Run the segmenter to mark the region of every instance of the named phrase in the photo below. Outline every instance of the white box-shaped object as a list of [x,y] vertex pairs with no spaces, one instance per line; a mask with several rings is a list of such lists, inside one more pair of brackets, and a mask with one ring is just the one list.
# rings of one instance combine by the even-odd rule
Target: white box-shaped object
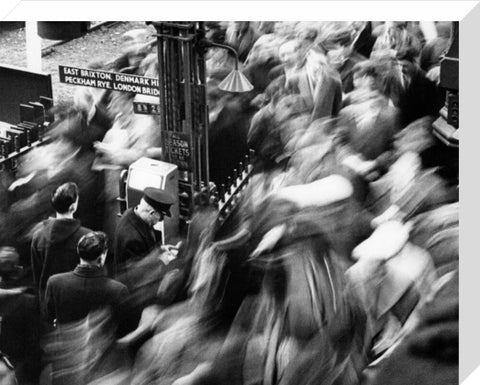
[[128,172],[126,187],[126,192],[127,208],[136,206],[139,202],[143,194],[143,190],[147,187],[159,188],[168,192],[175,198],[175,203],[170,207],[171,217],[165,217],[164,221],[158,223],[155,227],[156,230],[161,231],[162,235],[162,243],[167,243],[178,235],[179,227],[179,213],[178,190],[178,168],[176,165],[153,159],[142,157],[130,165]]

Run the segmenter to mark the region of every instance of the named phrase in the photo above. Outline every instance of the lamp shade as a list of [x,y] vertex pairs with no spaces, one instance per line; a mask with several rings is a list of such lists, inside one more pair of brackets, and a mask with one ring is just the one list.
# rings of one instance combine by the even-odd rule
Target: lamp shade
[[249,81],[244,74],[242,74],[239,70],[235,69],[221,82],[218,86],[221,90],[231,92],[247,92],[253,89],[253,85]]

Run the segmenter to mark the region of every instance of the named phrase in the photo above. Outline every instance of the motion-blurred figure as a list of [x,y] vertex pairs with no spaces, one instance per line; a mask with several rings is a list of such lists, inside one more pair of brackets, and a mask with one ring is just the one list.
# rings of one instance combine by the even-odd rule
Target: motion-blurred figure
[[112,319],[111,312],[107,309],[99,309],[91,312],[83,319],[57,326],[56,330],[44,338],[45,358],[50,364],[42,377],[52,385],[66,385],[103,384],[107,383],[127,385],[128,381],[130,364],[127,352],[117,348],[116,341],[118,337],[116,324]]
[[353,90],[354,86],[353,73],[353,69],[355,65],[367,59],[357,52],[354,47],[354,43],[355,31],[353,27],[350,23],[340,22],[330,23],[323,27],[321,33],[322,37],[319,44],[325,49],[329,64],[340,73],[342,84],[342,89],[345,94]]
[[285,68],[286,88],[292,93],[300,94],[304,99],[306,107],[311,113],[311,121],[324,117],[328,117],[337,115],[341,106],[342,96],[341,79],[339,73],[329,65],[326,55],[326,51],[317,44],[311,46],[304,42],[297,40],[293,40],[285,43],[281,46],[279,52],[280,58],[285,64]]
[[0,317],[1,321],[0,338],[0,353],[2,362],[8,374],[7,366],[13,365],[16,381],[9,382],[4,376],[5,371],[1,370],[0,383],[5,384],[32,385],[37,384],[40,372],[40,314],[37,300],[33,292],[27,288],[18,285],[18,280],[20,276],[19,255],[13,247],[0,247]]
[[367,385],[395,385],[415,382],[427,385],[445,385],[458,382],[458,367],[459,353],[458,349],[459,329],[459,277],[458,270],[452,272],[438,283],[433,291],[430,299],[421,310],[417,324],[405,337],[398,346],[386,360],[380,364],[377,370],[368,374],[363,383]]
[[240,62],[244,62],[245,61],[252,47],[257,39],[258,39],[259,35],[255,30],[250,24],[250,22],[235,22],[230,22],[226,31],[225,39],[225,43],[231,46],[237,50]]
[[382,65],[371,61],[365,61],[354,67],[354,80],[355,88],[346,98],[349,104],[341,110],[336,136],[336,143],[340,148],[342,162],[353,170],[362,178],[369,180],[374,179],[385,173],[394,161],[394,143],[395,135],[399,129],[399,112],[391,103],[387,96],[383,93],[381,83],[384,76]]

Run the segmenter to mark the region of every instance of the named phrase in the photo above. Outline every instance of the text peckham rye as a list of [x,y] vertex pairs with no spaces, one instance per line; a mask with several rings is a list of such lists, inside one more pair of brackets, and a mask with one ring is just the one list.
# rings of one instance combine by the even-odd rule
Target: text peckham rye
[[71,67],[65,66],[59,66],[59,72],[60,82],[76,85],[98,88],[108,89],[116,91],[129,92],[139,94],[154,96],[159,96],[159,86],[158,79],[120,73]]

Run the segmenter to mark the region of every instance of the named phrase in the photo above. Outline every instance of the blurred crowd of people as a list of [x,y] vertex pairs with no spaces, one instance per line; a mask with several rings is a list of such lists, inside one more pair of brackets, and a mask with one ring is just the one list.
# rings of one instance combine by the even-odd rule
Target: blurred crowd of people
[[[29,153],[13,175],[2,172],[0,195],[0,372],[9,384],[188,384],[341,385],[450,384],[458,382],[458,160],[432,135],[432,125],[445,101],[445,91],[439,87],[440,61],[449,44],[451,22],[207,22],[207,38],[237,49],[241,69],[253,85],[253,90],[243,94],[226,93],[216,87],[234,65],[226,50],[210,47],[206,58],[211,180],[219,187],[251,148],[255,151],[249,182],[227,219],[218,221],[218,204],[209,189],[197,193],[187,236],[176,245],[163,245],[152,227],[167,215],[174,198],[160,190],[146,189],[139,205],[118,217],[118,183],[122,169],[143,156],[162,159],[158,116],[134,114],[132,94],[81,87],[75,94],[73,105],[58,105],[49,143]],[[156,52],[147,29],[125,33],[122,57],[107,63],[89,62],[90,68],[157,77]]]

